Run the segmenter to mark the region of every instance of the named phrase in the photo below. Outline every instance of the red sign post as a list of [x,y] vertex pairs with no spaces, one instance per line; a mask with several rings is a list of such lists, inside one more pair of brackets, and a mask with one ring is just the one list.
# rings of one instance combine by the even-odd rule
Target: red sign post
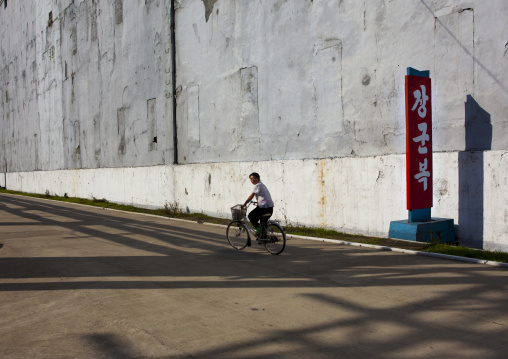
[[432,127],[431,81],[429,71],[419,71],[408,66],[405,81],[406,127],[406,166],[408,219],[390,222],[389,238],[428,242],[436,240],[445,243],[453,242],[455,238],[454,220],[445,218],[431,218],[431,208],[433,204]]
[[411,211],[419,209],[431,208],[433,204],[433,197],[432,154],[432,114],[431,91],[431,78],[427,77],[408,75],[405,78],[406,122],[406,161],[407,195],[407,209]]
[[428,71],[419,71],[408,66],[405,81],[406,127],[406,167],[408,220],[391,221],[389,233],[390,238],[427,242],[437,240],[444,243],[454,242],[455,237],[454,219],[431,217],[431,208],[433,204],[432,126],[431,80]]

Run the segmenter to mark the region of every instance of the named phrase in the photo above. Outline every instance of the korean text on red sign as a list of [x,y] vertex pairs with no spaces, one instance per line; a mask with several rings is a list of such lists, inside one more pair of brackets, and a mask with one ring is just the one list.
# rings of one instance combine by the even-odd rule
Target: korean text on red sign
[[432,115],[431,92],[431,78],[409,75],[405,77],[406,103],[406,172],[407,194],[407,209],[412,210],[432,207],[433,194],[432,159]]

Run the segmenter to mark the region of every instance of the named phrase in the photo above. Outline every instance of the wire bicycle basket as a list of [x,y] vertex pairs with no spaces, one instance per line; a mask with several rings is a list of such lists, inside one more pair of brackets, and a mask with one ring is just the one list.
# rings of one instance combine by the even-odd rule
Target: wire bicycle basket
[[236,221],[241,221],[246,215],[246,207],[244,207],[240,204],[238,204],[230,208],[231,209],[232,219]]

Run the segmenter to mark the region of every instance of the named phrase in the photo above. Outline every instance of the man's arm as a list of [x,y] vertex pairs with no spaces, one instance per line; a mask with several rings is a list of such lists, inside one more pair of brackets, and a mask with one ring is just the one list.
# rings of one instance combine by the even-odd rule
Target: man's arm
[[245,206],[254,198],[255,194],[256,193],[252,193],[245,202],[244,205]]

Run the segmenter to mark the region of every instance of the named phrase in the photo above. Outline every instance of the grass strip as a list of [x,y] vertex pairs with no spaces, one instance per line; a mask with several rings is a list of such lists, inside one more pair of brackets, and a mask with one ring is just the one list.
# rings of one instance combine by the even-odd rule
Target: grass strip
[[508,263],[508,253],[499,251],[490,251],[468,248],[469,247],[458,246],[440,243],[428,243],[422,251],[427,252],[444,254],[462,257],[471,258],[482,260],[494,261],[499,262]]
[[40,194],[6,190],[0,187],[0,193],[5,193],[25,196],[30,197],[47,199],[71,203],[81,204],[130,212],[150,214],[171,218],[187,219],[196,221],[202,223],[206,222],[211,223],[228,224],[231,220],[212,217],[201,213],[187,213],[180,210],[176,205],[166,204],[164,208],[154,209],[143,208],[130,205],[119,204],[103,199],[98,199],[94,197],[89,199],[74,197],[52,195],[48,193],[44,194]]
[[[493,251],[479,250],[461,246],[433,242],[427,243],[397,240],[397,239],[373,237],[349,234],[323,228],[288,225],[284,227],[287,234],[329,239],[383,246],[427,252],[445,254],[476,259],[508,263],[508,253],[497,251]],[[130,212],[143,213],[151,214],[165,217],[192,220],[200,223],[229,224],[232,220],[221,218],[213,217],[200,213],[188,213],[181,210],[176,202],[172,204],[166,203],[165,207],[160,209],[149,209],[110,202],[105,199],[86,199],[74,197],[52,195],[47,192],[44,194],[38,194],[7,190],[0,187],[0,193],[6,193],[26,196],[94,206]]]

